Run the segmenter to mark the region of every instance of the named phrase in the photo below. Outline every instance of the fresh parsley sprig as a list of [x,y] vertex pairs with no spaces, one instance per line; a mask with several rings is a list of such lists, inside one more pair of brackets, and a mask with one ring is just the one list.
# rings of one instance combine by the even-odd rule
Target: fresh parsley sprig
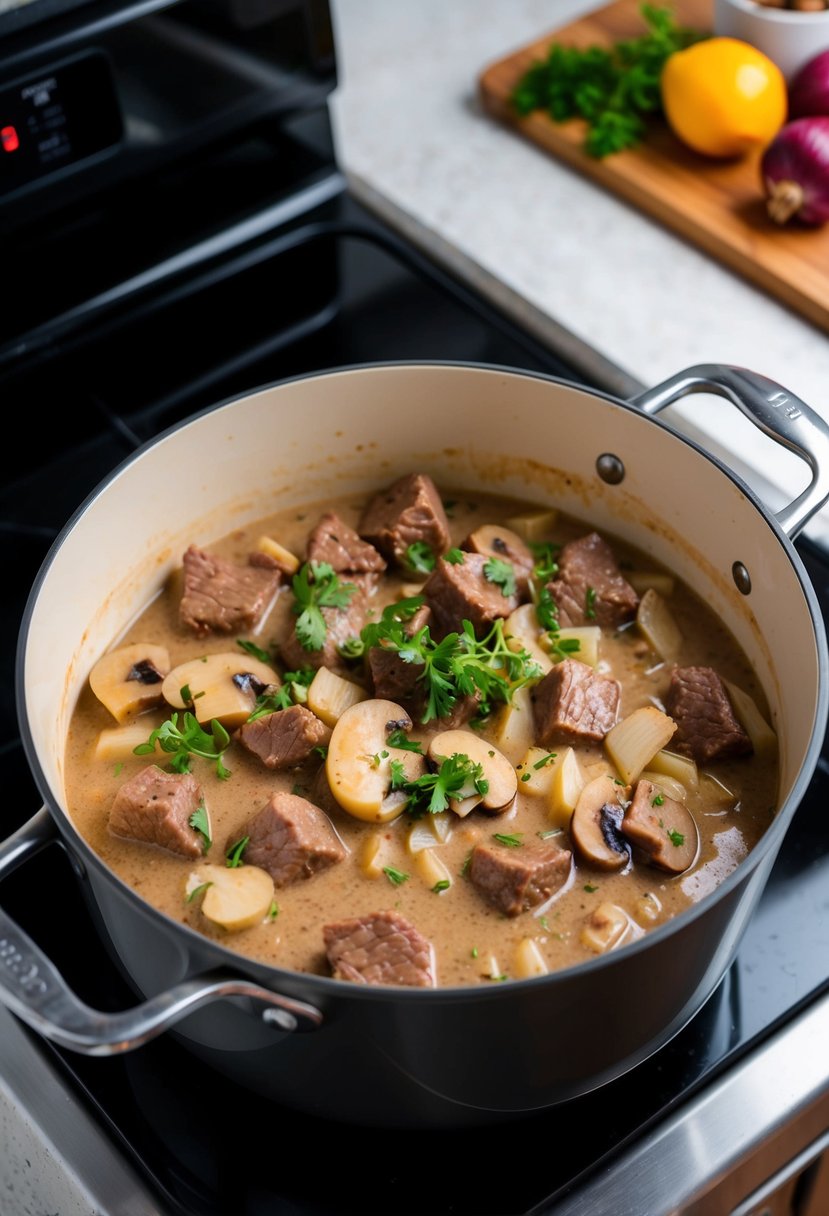
[[229,734],[217,719],[210,722],[211,734],[206,731],[191,712],[185,711],[181,717],[181,727],[178,712],[173,712],[168,720],[152,731],[147,741],[133,749],[135,755],[153,754],[157,743],[164,752],[171,755],[171,768],[180,773],[189,773],[192,755],[215,761],[217,774],[220,779],[228,779],[231,774],[222,761],[222,756],[230,742]]
[[327,629],[326,621],[321,610],[325,607],[342,609],[348,606],[357,589],[354,583],[342,583],[330,563],[307,562],[302,565],[291,581],[294,598],[293,612],[297,614],[296,633],[303,648],[309,651],[318,651],[324,647]]
[[599,159],[640,143],[646,134],[646,118],[662,111],[661,77],[664,66],[670,56],[705,37],[703,33],[679,25],[670,8],[644,3],[639,8],[648,32],[637,38],[618,42],[607,48],[596,46],[581,48],[553,43],[546,58],[531,65],[513,90],[512,101],[518,114],[525,116],[538,109],[546,110],[557,123],[579,116],[587,121],[587,131],[584,146],[589,155]]
[[471,761],[467,754],[455,753],[442,761],[438,769],[413,780],[407,780],[402,772],[403,766],[398,762],[399,768],[393,773],[392,788],[403,789],[408,795],[407,812],[416,817],[424,813],[437,814],[447,809],[450,799],[471,796],[475,793],[485,796],[489,789],[489,782],[485,777],[481,764]]
[[486,580],[500,587],[503,597],[508,598],[516,594],[516,580],[514,567],[512,563],[496,557],[491,557],[484,563],[483,572]]

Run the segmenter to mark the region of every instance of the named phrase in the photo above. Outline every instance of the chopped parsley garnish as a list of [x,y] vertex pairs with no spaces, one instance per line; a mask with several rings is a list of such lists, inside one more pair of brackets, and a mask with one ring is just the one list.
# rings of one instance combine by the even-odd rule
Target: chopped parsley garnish
[[471,865],[472,857],[472,851],[470,850],[467,854],[463,862],[459,873],[461,877],[467,877]]
[[402,661],[423,668],[418,675],[428,694],[421,721],[425,723],[433,719],[448,716],[459,697],[478,695],[481,703],[479,713],[482,718],[489,714],[492,702],[509,702],[515,689],[540,677],[542,671],[525,650],[513,651],[505,640],[503,619],[496,620],[484,638],[477,640],[472,622],[464,621],[462,631],[449,633],[439,643],[432,639],[429,626],[425,625],[410,636],[403,625],[424,601],[419,595],[385,608],[380,620],[366,625],[360,634],[368,650],[376,645],[398,653]]
[[491,980],[497,982],[502,982],[507,980],[509,976],[505,973],[501,973],[503,974],[488,975],[485,977]]
[[390,790],[395,791],[401,789],[406,785],[407,780],[407,776],[404,764],[401,760],[392,759],[390,762],[390,777],[391,775]]
[[450,888],[451,884],[450,880],[444,879],[435,883],[431,889],[435,893],[440,893]]
[[589,893],[593,893],[598,890],[598,886],[590,883],[586,883],[588,884],[584,884],[584,891]]
[[373,767],[379,768],[382,760],[389,757],[388,750],[384,749],[382,751],[373,755],[372,760]]
[[354,583],[342,583],[329,563],[306,562],[302,565],[291,581],[294,598],[293,612],[297,614],[296,633],[302,647],[310,652],[323,649],[327,630],[326,622],[321,610],[325,607],[345,609],[358,589]]
[[479,952],[477,947],[473,947],[470,952],[470,957],[477,960]]
[[185,897],[185,902],[190,903],[194,901],[199,895],[204,893],[213,883],[209,881],[201,884],[192,889]]
[[588,586],[586,590],[585,599],[585,615],[588,620],[595,620],[596,616],[595,603],[596,603],[597,593],[594,587]]
[[559,614],[557,605],[549,589],[545,587],[540,592],[536,601],[536,612],[539,623],[544,630],[556,634],[560,628],[558,618]]
[[579,638],[568,638],[562,639],[554,634],[550,639],[550,654],[559,659],[566,659],[571,655],[579,652],[581,648],[581,643]]
[[359,637],[354,636],[337,645],[338,653],[344,658],[348,660],[362,657],[365,651],[365,645]]
[[538,770],[553,762],[557,757],[557,753],[552,752],[547,754],[533,764],[533,769]]
[[663,793],[658,793],[652,800],[652,806],[663,806],[665,799]]
[[685,835],[677,830],[668,830],[667,834],[672,844],[676,847],[681,847],[685,841]]
[[410,739],[403,729],[395,729],[387,735],[388,746],[401,750],[411,751],[423,755],[422,744],[417,740]]
[[153,754],[157,743],[165,753],[172,755],[171,766],[175,772],[190,773],[190,756],[194,755],[215,761],[217,774],[220,779],[227,779],[232,774],[223,764],[221,757],[231,741],[228,733],[218,720],[212,720],[210,734],[205,731],[192,712],[185,711],[182,717],[182,724],[179,728],[179,712],[173,712],[170,718],[152,731],[146,743],[137,745],[133,750],[136,755]]
[[384,866],[383,872],[392,884],[396,886],[401,885],[409,879],[409,875],[399,870],[392,866]]
[[264,716],[287,709],[295,703],[291,689],[287,684],[283,684],[273,692],[266,692],[257,696],[254,708],[246,722],[253,722]]
[[273,662],[269,653],[250,640],[237,638],[237,643],[243,650],[263,663],[269,665]]
[[113,771],[113,776],[118,777],[122,771],[124,766],[123,762],[118,761],[115,765]]
[[538,918],[540,924],[545,931],[550,932],[550,928],[548,920],[545,915]]
[[483,571],[485,578],[490,582],[500,587],[503,597],[508,598],[516,593],[516,583],[514,566],[510,562],[491,556],[484,564]]
[[472,762],[466,754],[456,753],[442,761],[437,771],[428,773],[412,781],[404,780],[400,785],[394,786],[394,772],[392,788],[402,788],[410,795],[406,808],[414,817],[427,812],[432,814],[442,812],[448,807],[450,799],[468,797],[476,793],[485,796],[489,789],[489,781],[484,777],[482,765]]
[[272,901],[267,914],[267,920],[274,921],[278,917],[280,909],[276,901]]
[[225,853],[226,865],[229,868],[237,868],[244,864],[242,856],[250,840],[250,836],[244,836],[230,845]]
[[416,541],[407,546],[404,557],[404,562],[411,570],[421,573],[430,573],[435,569],[436,559],[433,549],[424,541]]
[[548,830],[540,831],[536,834],[543,840],[556,836],[562,833],[562,828],[554,828]]
[[203,691],[195,694],[192,694],[189,683],[186,683],[180,688],[179,693],[180,697],[185,706],[193,704],[195,700],[205,695]]
[[296,796],[305,796],[306,788],[303,784],[299,783],[294,783],[291,788],[291,793]]
[[493,838],[500,844],[506,847],[512,848],[521,847],[523,844],[522,838],[523,833],[510,834],[494,833]]
[[454,547],[449,549],[444,556],[444,560],[450,564],[454,565],[463,564],[465,559],[464,551],[458,548]]
[[188,819],[189,825],[202,836],[203,850],[206,853],[212,843],[210,832],[210,827],[209,820],[205,806],[201,803]]
[[520,777],[521,782],[527,782],[531,780],[532,774],[530,773],[525,773]]
[[318,745],[312,748],[312,753],[318,754],[324,761],[327,757],[328,753],[328,745]]
[[534,577],[541,582],[546,582],[555,577],[559,570],[555,557],[560,549],[561,545],[550,542],[528,542],[535,559],[533,570]]

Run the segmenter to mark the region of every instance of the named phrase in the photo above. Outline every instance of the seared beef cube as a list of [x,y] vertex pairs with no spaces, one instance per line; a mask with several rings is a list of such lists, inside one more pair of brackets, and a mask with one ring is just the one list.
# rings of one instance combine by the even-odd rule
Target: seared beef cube
[[249,824],[236,834],[230,844],[245,836],[250,837],[243,854],[244,863],[267,870],[277,887],[284,887],[309,878],[343,860],[348,853],[327,816],[320,808],[300,796],[280,792],[274,794]]
[[426,543],[436,556],[444,553],[450,546],[450,534],[448,522],[440,497],[432,479],[427,474],[411,474],[401,478],[371,500],[359,521],[358,532],[391,560],[406,565],[406,550],[413,543]]
[[703,764],[750,754],[753,749],[750,739],[735,715],[722,679],[712,668],[700,665],[674,669],[665,702],[666,711],[678,726],[672,745],[676,751]]
[[121,786],[116,795],[110,812],[108,824],[110,832],[117,836],[159,846],[171,852],[190,858],[200,857],[204,850],[204,840],[200,833],[190,825],[190,818],[204,802],[200,785],[192,774],[168,773],[155,765],[149,765]]
[[409,922],[395,911],[384,911],[361,917],[328,924],[323,927],[324,944],[329,963],[336,978],[372,985],[386,984],[425,987],[433,987],[435,982],[433,949],[430,942]]
[[378,576],[374,574],[360,575],[350,575],[341,581],[345,584],[354,584],[356,590],[345,608],[322,607],[321,612],[326,624],[326,634],[323,646],[320,650],[307,650],[297,637],[295,627],[279,647],[281,659],[289,670],[324,667],[341,668],[345,665],[336,647],[350,639],[358,636],[368,620],[368,612],[377,587]]
[[370,572],[383,572],[386,568],[386,562],[374,546],[365,541],[335,513],[330,512],[323,515],[308,538],[306,556],[308,561],[329,564],[335,572],[363,573]]
[[452,631],[460,631],[464,620],[471,621],[477,636],[483,636],[497,618],[505,618],[519,606],[518,594],[505,595],[501,585],[488,579],[483,570],[490,559],[480,554],[466,553],[462,563],[453,564],[441,559],[425,584],[423,592],[432,610],[438,635],[442,636]]
[[534,842],[516,847],[496,846],[477,844],[472,851],[468,871],[469,879],[488,902],[508,916],[513,917],[545,901],[561,887],[569,876],[571,865],[571,852],[550,843]]
[[593,533],[564,545],[558,558],[559,572],[557,577],[547,585],[558,610],[559,624],[563,627],[597,624],[601,626],[614,627],[633,618],[638,607],[639,596],[622,575],[611,548],[597,533]]
[[546,747],[559,743],[600,742],[616,723],[621,687],[616,680],[596,673],[592,667],[575,659],[567,659],[558,663],[531,691],[535,724],[539,742]]
[[184,591],[180,604],[180,620],[201,637],[212,631],[229,633],[252,628],[257,624],[272,601],[283,577],[279,570],[254,565],[240,566],[205,551],[191,544],[183,555]]
[[285,709],[261,716],[253,721],[244,723],[236,733],[234,738],[272,770],[280,770],[298,765],[310,756],[314,748],[321,745],[329,736],[329,730],[316,715],[302,705],[293,705]]

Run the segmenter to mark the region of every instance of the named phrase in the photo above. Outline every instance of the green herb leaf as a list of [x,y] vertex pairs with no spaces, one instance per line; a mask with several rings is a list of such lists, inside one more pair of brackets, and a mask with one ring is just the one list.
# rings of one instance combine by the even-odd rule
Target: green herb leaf
[[543,840],[562,834],[562,828],[553,828],[553,829],[538,831],[537,835]]
[[548,920],[545,915],[538,918],[540,924],[545,931],[550,932],[550,928]]
[[542,757],[542,758],[533,764],[533,769],[538,770],[553,762],[557,757],[557,753],[553,753],[551,752]]
[[672,844],[676,847],[681,847],[685,842],[685,835],[677,830],[668,830],[667,834]]
[[272,901],[267,914],[267,920],[274,921],[278,917],[280,909],[276,901]]
[[302,647],[309,651],[317,651],[323,648],[328,627],[321,611],[323,607],[345,609],[358,589],[354,583],[342,583],[329,563],[306,562],[292,578],[292,587],[294,598],[293,611],[297,616],[296,633]]
[[181,699],[185,706],[193,704],[195,700],[205,695],[203,691],[195,694],[192,694],[189,683],[187,683],[180,687],[179,694]]
[[662,793],[658,793],[652,800],[652,806],[661,806],[665,803],[665,799]]
[[448,550],[444,556],[444,560],[450,564],[455,565],[463,564],[465,559],[465,554],[463,550],[453,547]]
[[595,620],[596,616],[595,603],[596,603],[597,593],[594,587],[588,586],[586,590],[585,599],[585,615],[588,620]]
[[402,786],[409,795],[407,809],[414,817],[423,813],[440,813],[448,807],[450,799],[471,796],[475,793],[485,795],[489,789],[489,781],[484,777],[482,765],[473,763],[466,754],[456,753],[443,760],[437,771],[428,773],[412,781],[405,781]]
[[201,803],[188,819],[189,825],[202,836],[203,851],[207,852],[212,843],[210,832],[210,826],[207,811],[205,806]]
[[450,888],[452,883],[446,878],[435,883],[431,889],[435,893],[440,893]]
[[226,779],[231,775],[222,762],[221,756],[230,744],[230,736],[218,720],[212,720],[210,735],[206,732],[193,714],[186,710],[180,719],[183,725],[179,726],[180,715],[175,711],[168,720],[152,731],[146,743],[137,745],[133,750],[136,755],[153,754],[157,743],[164,752],[172,756],[171,765],[174,771],[185,773],[190,772],[190,756],[194,755],[215,761],[217,774],[220,779]]
[[506,847],[513,848],[520,847],[524,844],[522,838],[523,833],[507,834],[496,833],[492,836],[498,843]]
[[544,583],[555,577],[558,573],[559,569],[556,558],[561,546],[551,542],[528,542],[530,548],[535,559],[533,570],[534,577],[540,582]]
[[263,663],[268,665],[272,665],[272,659],[268,652],[249,640],[237,638],[237,643],[243,650]]
[[431,547],[424,541],[418,541],[410,544],[405,551],[404,562],[412,571],[423,573],[429,573],[434,570],[436,563],[436,557]]
[[256,699],[254,707],[246,722],[253,722],[264,716],[287,709],[295,703],[290,686],[283,684],[276,691],[259,694]]
[[396,886],[401,885],[408,880],[410,876],[392,866],[384,866],[383,872],[392,884]]
[[593,893],[598,890],[598,886],[590,883],[588,883],[583,886],[584,891],[589,893]]
[[118,777],[123,770],[124,764],[120,761],[115,764],[113,771],[113,776]]
[[532,777],[532,773],[525,773],[520,777],[521,782],[526,782],[530,781]]
[[550,654],[557,659],[561,660],[579,652],[581,648],[581,643],[579,638],[571,638],[561,639],[559,636],[555,635],[550,638]]
[[192,889],[185,897],[185,903],[192,903],[197,897],[205,892],[213,883],[209,881],[201,884]]
[[324,761],[327,757],[328,753],[328,745],[318,745],[312,748],[312,753],[317,753]]
[[226,865],[229,868],[237,868],[244,864],[242,856],[250,840],[250,836],[244,836],[229,846],[225,853]]
[[356,659],[363,656],[365,651],[365,645],[359,637],[352,637],[337,645],[338,653],[344,658],[348,660]]
[[459,872],[460,876],[466,878],[468,875],[472,859],[472,851],[470,850],[467,854],[463,862]]
[[403,729],[396,729],[387,735],[388,745],[396,749],[410,751],[419,754],[423,754],[422,744],[417,740],[410,739]]
[[516,589],[515,571],[512,563],[496,557],[491,557],[484,563],[483,570],[485,578],[490,582],[500,587],[502,594],[505,598],[515,595]]
[[474,959],[478,959],[479,952],[477,947],[473,947],[470,952],[470,956]]
[[390,787],[391,791],[396,791],[405,787],[407,780],[407,776],[403,762],[399,760],[393,759],[390,762],[390,774],[391,778]]

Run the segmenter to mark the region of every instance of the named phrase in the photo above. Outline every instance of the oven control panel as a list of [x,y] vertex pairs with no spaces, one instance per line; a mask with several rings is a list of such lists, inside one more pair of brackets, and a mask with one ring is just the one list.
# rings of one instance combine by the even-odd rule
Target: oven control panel
[[116,147],[122,141],[124,130],[123,119],[109,60],[103,52],[91,50],[11,82],[0,84],[0,199],[25,189],[41,180],[67,171]]

